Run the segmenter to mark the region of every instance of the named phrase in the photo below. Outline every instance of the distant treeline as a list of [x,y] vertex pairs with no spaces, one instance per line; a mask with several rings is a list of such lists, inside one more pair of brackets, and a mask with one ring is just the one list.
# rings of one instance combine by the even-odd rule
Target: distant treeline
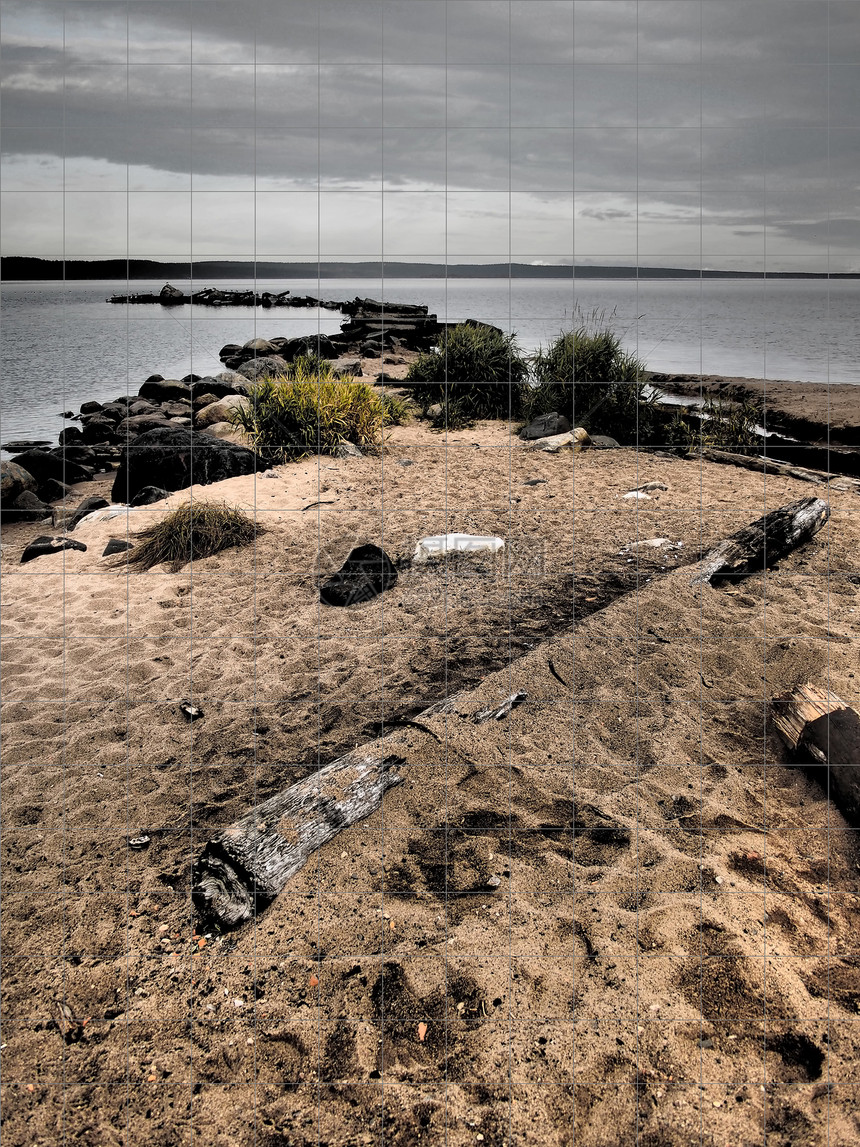
[[449,264],[402,262],[340,262],[300,263],[233,261],[164,262],[138,259],[78,260],[51,260],[10,255],[0,260],[0,278],[5,281],[76,280],[194,279],[200,282],[221,279],[243,279],[386,278],[504,278],[697,279],[701,278],[768,279],[857,279],[860,275],[792,272],[749,272],[668,268],[602,266],[548,266],[517,263],[475,264]]

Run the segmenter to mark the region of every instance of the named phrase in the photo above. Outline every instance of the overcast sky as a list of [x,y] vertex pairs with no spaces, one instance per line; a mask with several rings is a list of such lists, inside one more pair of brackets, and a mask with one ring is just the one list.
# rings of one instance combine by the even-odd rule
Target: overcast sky
[[0,0],[3,22],[3,253],[64,257],[367,259],[616,263],[784,270],[860,271],[860,4],[855,0],[421,0],[75,0]]

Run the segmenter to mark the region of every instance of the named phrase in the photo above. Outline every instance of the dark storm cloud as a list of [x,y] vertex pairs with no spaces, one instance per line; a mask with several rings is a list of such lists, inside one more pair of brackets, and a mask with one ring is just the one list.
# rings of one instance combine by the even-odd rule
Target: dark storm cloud
[[[636,211],[689,208],[688,197],[700,195],[715,226],[733,215],[737,194],[762,194],[762,211],[781,222],[796,248],[827,214],[852,222],[856,206],[856,108],[860,99],[860,28],[853,0],[705,0],[459,0],[261,0],[256,4],[91,0],[4,0],[4,111],[7,190],[53,189],[50,156],[64,153],[81,180],[89,162],[93,190],[104,187],[109,165],[128,166],[131,189],[167,190],[186,185],[193,173],[200,186],[273,191],[353,190],[472,191],[629,195]],[[829,229],[830,243],[854,251],[851,226]],[[582,219],[609,222],[619,208],[611,201],[600,215],[584,200]]]

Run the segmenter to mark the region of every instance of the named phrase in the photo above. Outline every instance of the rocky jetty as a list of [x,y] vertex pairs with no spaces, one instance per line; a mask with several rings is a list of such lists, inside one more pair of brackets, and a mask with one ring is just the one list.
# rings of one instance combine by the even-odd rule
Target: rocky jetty
[[107,301],[114,304],[157,304],[165,306],[175,306],[187,304],[215,307],[240,306],[259,306],[267,309],[273,307],[299,307],[341,310],[340,302],[320,299],[310,296],[295,296],[288,290],[277,293],[267,291],[259,292],[252,290],[222,290],[218,288],[206,288],[196,292],[186,293],[168,283],[157,293],[142,293],[111,296]]

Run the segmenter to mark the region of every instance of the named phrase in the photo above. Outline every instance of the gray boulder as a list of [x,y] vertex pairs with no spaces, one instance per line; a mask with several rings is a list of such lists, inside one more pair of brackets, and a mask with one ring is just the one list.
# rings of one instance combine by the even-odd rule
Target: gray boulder
[[134,438],[149,430],[162,427],[169,427],[173,425],[171,421],[158,411],[135,415],[124,420],[117,426],[116,433],[121,439]]
[[282,377],[288,372],[288,362],[280,356],[266,356],[254,359],[242,364],[238,372],[247,380],[255,382],[266,377]]
[[217,423],[230,422],[235,412],[249,410],[251,409],[251,402],[247,397],[239,395],[231,395],[218,400],[198,411],[196,416],[195,425],[200,429]]
[[591,442],[593,446],[599,449],[613,449],[620,448],[620,443],[610,436],[597,434],[591,434]]
[[520,437],[527,441],[532,441],[569,432],[571,428],[569,421],[565,416],[556,412],[552,412],[535,417],[520,433]]
[[243,352],[248,352],[253,355],[262,356],[270,355],[277,352],[276,347],[268,340],[261,338],[255,338],[245,343],[241,348]]
[[128,503],[147,485],[157,485],[168,491],[183,489],[195,484],[207,484],[269,468],[252,451],[237,444],[194,431],[172,427],[159,427],[148,431],[133,440],[125,450],[112,489],[112,501]]
[[22,466],[12,461],[0,460],[0,497],[4,503],[12,501],[25,491],[36,492],[38,484],[34,476]]
[[80,408],[80,415],[91,415],[95,413],[100,412],[102,408],[102,404],[96,401],[87,401],[82,404]]

